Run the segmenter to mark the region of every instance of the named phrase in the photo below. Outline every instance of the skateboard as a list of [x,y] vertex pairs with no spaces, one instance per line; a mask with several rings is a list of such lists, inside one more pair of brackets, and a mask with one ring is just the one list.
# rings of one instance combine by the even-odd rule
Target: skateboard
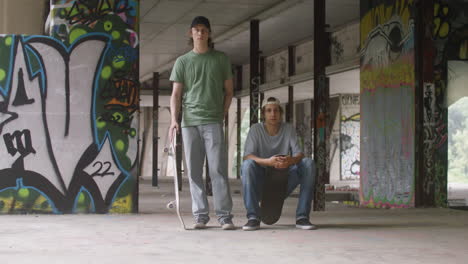
[[[177,175],[174,175],[174,182],[175,200],[170,202],[167,204],[167,208],[171,209],[176,208],[176,212],[182,227],[185,230],[187,230],[183,219],[181,215],[180,209],[180,205],[179,188],[178,189],[179,184]],[[176,131],[175,129],[172,136],[171,149],[171,150],[173,154],[173,167],[175,171],[177,167],[176,160],[176,139],[175,141],[176,135]]]
[[261,219],[264,224],[271,225],[277,222],[281,216],[283,204],[286,197],[287,191],[288,175],[288,169],[279,169],[268,167],[266,169],[263,188],[261,201],[260,205],[261,209]]

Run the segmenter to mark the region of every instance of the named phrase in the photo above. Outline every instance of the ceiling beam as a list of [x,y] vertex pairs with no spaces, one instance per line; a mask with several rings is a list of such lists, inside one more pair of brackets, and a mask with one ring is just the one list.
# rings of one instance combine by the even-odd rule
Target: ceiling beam
[[[290,8],[305,1],[303,0],[285,0],[275,3],[274,5],[259,13],[249,18],[227,30],[213,38],[213,42],[217,43],[221,43],[228,40],[241,33],[250,29],[250,21],[254,19],[257,20],[262,21],[275,16],[280,13],[285,11]],[[140,77],[140,81],[143,82],[148,80],[152,78],[152,72],[158,72],[162,73],[172,68],[174,63],[178,56],[175,56],[166,63],[160,66],[155,67],[152,71]]]

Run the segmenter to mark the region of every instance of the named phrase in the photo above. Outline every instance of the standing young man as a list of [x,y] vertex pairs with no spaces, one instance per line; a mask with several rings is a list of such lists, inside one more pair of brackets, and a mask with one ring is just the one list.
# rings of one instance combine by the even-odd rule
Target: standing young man
[[292,125],[287,123],[282,122],[282,115],[283,111],[277,98],[270,97],[263,103],[261,111],[264,122],[255,124],[250,129],[245,144],[244,159],[241,170],[244,202],[247,212],[248,222],[243,226],[243,230],[249,231],[260,229],[261,212],[259,207],[259,203],[262,192],[266,167],[271,167],[289,170],[287,193],[285,198],[300,184],[301,184],[298,204],[296,212],[296,228],[309,230],[316,229],[316,226],[310,223],[309,216],[311,209],[311,204],[313,195],[315,167],[313,161],[309,158],[304,158],[304,155],[298,144],[296,134]]
[[211,29],[209,21],[206,17],[198,16],[193,19],[190,29],[190,41],[193,45],[193,49],[176,60],[170,78],[173,83],[173,89],[170,103],[171,113],[171,123],[169,132],[172,141],[173,130],[180,131],[180,126],[178,122],[179,111],[182,105],[182,119],[181,128],[190,187],[192,202],[192,210],[195,220],[194,229],[204,229],[209,220],[209,209],[207,197],[202,175],[204,162],[206,153],[213,191],[214,207],[218,221],[224,230],[230,230],[235,229],[232,219],[232,199],[227,174],[227,159],[223,131],[223,120],[228,111],[233,95],[233,86],[230,60],[225,54],[211,48]]

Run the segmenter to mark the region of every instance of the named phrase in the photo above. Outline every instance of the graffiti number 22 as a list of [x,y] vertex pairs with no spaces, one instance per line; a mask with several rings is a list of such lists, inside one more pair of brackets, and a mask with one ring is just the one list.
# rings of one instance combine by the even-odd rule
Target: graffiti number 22
[[[99,161],[98,161],[94,163],[93,166],[94,167],[98,166],[98,168],[95,172],[91,174],[91,177],[95,177],[98,176],[102,177],[112,175],[112,176],[116,174],[113,172],[109,172],[109,171],[111,167],[112,166],[110,162],[107,162],[109,161],[103,163]],[[108,165],[107,166],[107,167],[104,166]]]

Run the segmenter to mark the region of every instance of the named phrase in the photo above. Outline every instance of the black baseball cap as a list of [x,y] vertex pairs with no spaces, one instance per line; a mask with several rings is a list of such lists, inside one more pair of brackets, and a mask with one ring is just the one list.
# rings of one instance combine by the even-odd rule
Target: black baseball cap
[[199,24],[201,24],[205,26],[211,31],[210,23],[208,19],[209,18],[207,18],[203,16],[198,16],[194,18],[191,24],[191,28]]

